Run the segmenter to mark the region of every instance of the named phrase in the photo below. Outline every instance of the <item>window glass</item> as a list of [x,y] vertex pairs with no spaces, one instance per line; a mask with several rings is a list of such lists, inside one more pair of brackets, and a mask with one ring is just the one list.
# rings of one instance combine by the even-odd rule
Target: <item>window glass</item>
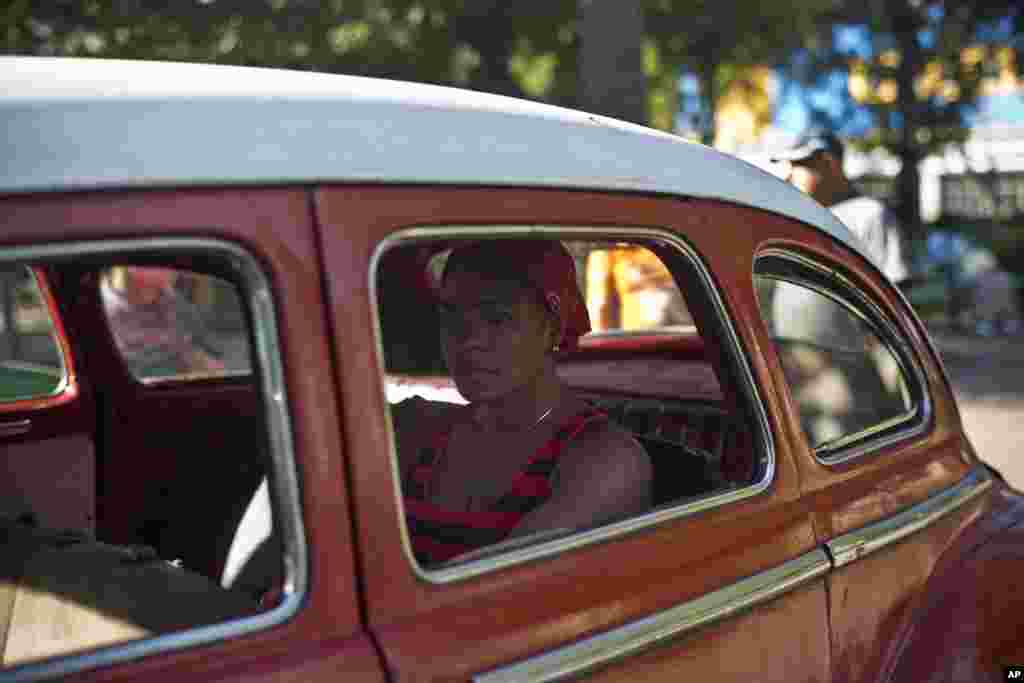
[[[737,396],[737,388],[720,384],[692,326],[684,336],[660,333],[692,319],[672,272],[696,266],[676,248],[636,243],[509,239],[470,241],[464,239],[393,246],[380,257],[376,278],[387,396],[390,406],[410,550],[422,569],[443,569],[584,530],[607,526],[663,508],[677,507],[752,486],[766,470],[749,425],[723,398],[725,391]],[[654,275],[636,288],[651,290],[627,301],[626,322],[609,329],[632,331],[629,339],[612,340],[614,358],[607,355],[609,347],[587,343],[587,322],[602,314],[596,297],[588,298],[588,281],[615,271],[631,276],[636,268]],[[672,254],[672,271],[659,250]]]
[[623,243],[607,245],[581,243],[575,246],[573,250],[581,267],[581,282],[595,332],[642,331],[677,328],[691,328],[692,320],[683,296],[666,266],[649,248],[635,244]]
[[157,267],[121,266],[105,270],[101,280],[101,296],[113,336],[127,366],[135,378],[144,381],[207,378],[251,373],[251,362],[245,336],[245,321],[240,301],[234,290],[228,283],[211,276]]
[[792,273],[778,276],[765,272],[754,275],[761,313],[769,330],[782,364],[785,376],[800,412],[801,424],[812,446],[817,449],[840,447],[850,441],[903,421],[912,415],[914,408],[907,377],[895,351],[879,333],[879,328],[861,307],[813,279],[799,279]]
[[6,402],[50,396],[59,392],[65,383],[65,368],[50,311],[35,275],[28,267],[20,265],[2,265],[0,270],[0,295],[3,304],[0,313],[0,402]]
[[[63,666],[68,660],[53,659],[174,633],[181,638],[141,643],[131,656],[201,643],[267,626],[277,616],[258,624],[243,619],[281,607],[286,595],[285,539],[277,524],[280,506],[297,504],[280,485],[270,494],[284,455],[273,449],[268,420],[279,418],[264,396],[269,371],[250,377],[252,325],[273,342],[273,321],[242,308],[241,285],[200,273],[170,268],[101,267],[95,263],[104,253],[99,247],[88,262],[72,264],[67,281],[71,300],[86,301],[103,287],[103,309],[83,304],[75,321],[89,325],[88,315],[109,316],[115,337],[90,338],[90,350],[115,340],[137,379],[241,374],[239,381],[224,385],[148,390],[118,378],[90,377],[92,386],[102,386],[103,398],[75,427],[91,436],[81,440],[28,436],[8,446],[14,456],[3,463],[6,476],[26,482],[52,461],[51,488],[39,493],[27,489],[13,514],[0,509],[0,668]],[[96,469],[96,525],[87,532],[49,527],[36,512],[68,485],[61,467],[74,446],[105,464]],[[16,304],[5,309],[5,332],[12,328],[25,335],[51,331],[28,270],[4,271]],[[194,630],[215,623],[224,626],[219,632]],[[59,275],[67,259],[49,266]],[[142,297],[132,286],[152,289]],[[227,257],[203,256],[211,264]],[[91,666],[86,659],[68,666]]]

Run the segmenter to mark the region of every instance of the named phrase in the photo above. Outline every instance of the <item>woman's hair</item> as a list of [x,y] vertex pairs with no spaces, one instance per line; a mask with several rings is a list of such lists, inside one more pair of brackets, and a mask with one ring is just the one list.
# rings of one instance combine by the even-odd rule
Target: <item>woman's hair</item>
[[535,290],[542,299],[544,289],[531,280],[528,270],[524,263],[525,258],[536,255],[531,253],[525,253],[521,246],[517,249],[508,249],[509,243],[505,241],[484,241],[471,244],[453,249],[445,261],[440,280],[442,286],[450,274],[458,271],[479,274],[491,280],[511,283],[527,289]]
[[565,348],[576,347],[579,337],[591,330],[586,305],[578,286],[574,261],[564,246],[558,240],[519,240],[503,239],[478,241],[453,249],[446,262],[439,284],[443,284],[448,275],[457,271],[473,272],[497,281],[514,283],[538,294],[539,303],[562,322],[563,334],[558,346]]

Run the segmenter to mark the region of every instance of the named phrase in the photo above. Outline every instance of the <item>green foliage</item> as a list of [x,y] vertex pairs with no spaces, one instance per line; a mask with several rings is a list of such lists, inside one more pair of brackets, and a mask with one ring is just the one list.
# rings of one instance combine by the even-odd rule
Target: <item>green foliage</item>
[[55,375],[44,367],[36,368],[8,367],[0,365],[0,403],[5,403],[13,401],[50,396],[60,385],[62,378],[59,374]]
[[44,3],[13,0],[0,9],[6,29],[0,40],[0,52],[7,54],[51,55],[208,62],[334,72],[455,85],[556,99],[571,91],[575,73],[574,3],[570,0],[542,3],[532,0],[512,5],[490,0],[196,0],[168,4],[151,0],[67,0]]
[[[991,75],[996,53],[992,48],[1006,42],[1007,34],[1019,36],[1024,28],[1024,15],[1017,0],[950,0],[942,1],[880,0],[836,1],[832,10],[822,15],[816,31],[808,34],[802,53],[788,64],[790,74],[807,85],[819,85],[837,77],[847,78],[850,87],[836,94],[845,98],[837,112],[814,109],[814,125],[838,129],[858,111],[866,107],[874,124],[862,142],[868,147],[883,147],[901,159],[902,169],[899,181],[899,207],[905,224],[914,229],[920,224],[917,163],[927,155],[966,138],[965,114],[975,108],[984,77]],[[837,44],[836,26],[865,27],[869,42],[867,56]]]
[[[649,83],[657,98],[668,98],[667,89],[676,87],[676,79],[681,69],[700,78],[704,111],[715,111],[718,98],[747,67],[773,65],[783,60],[801,44],[806,34],[811,33],[821,15],[833,5],[832,0],[793,0],[784,3],[754,2],[747,0],[644,0],[648,37],[658,55],[658,68],[648,73]],[[707,142],[714,138],[713,120],[702,136]]]
[[[5,31],[0,36],[0,53],[212,62],[334,72],[455,85],[540,99],[570,106],[578,105],[580,7],[577,0],[368,0],[184,0],[173,4],[150,0],[56,0],[45,3],[9,0],[0,9]],[[653,123],[670,130],[674,123],[679,69],[684,68],[712,79],[705,90],[709,106],[734,76],[730,66],[769,63],[791,48],[827,0],[799,0],[789,3],[751,3],[747,0],[645,0],[645,68]]]

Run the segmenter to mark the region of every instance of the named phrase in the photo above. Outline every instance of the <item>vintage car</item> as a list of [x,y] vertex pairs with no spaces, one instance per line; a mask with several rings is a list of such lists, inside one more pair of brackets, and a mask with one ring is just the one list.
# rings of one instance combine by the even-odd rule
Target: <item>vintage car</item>
[[[831,213],[775,177],[726,154],[639,126],[530,102],[440,87],[313,73],[200,65],[16,57],[0,59],[0,119],[5,130],[0,189],[0,680],[151,681],[550,681],[567,679],[669,681],[989,681],[1024,659],[1024,499],[972,450],[939,358],[918,318]],[[423,276],[454,244],[527,238],[561,241],[574,257],[599,329],[556,358],[561,380],[632,433],[652,465],[651,505],[641,513],[582,528],[561,528],[501,542],[444,563],[420,561],[411,549],[396,455],[393,405],[416,394],[438,403],[464,403],[438,356],[437,310]],[[669,275],[633,303],[632,323],[601,312],[622,291],[593,285],[614,276],[643,289],[640,263]],[[667,301],[682,305],[683,317],[641,316]]]

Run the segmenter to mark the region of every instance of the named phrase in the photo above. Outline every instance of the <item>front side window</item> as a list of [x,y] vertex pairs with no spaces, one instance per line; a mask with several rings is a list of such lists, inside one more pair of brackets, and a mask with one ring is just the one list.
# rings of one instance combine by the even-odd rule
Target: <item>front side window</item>
[[[644,333],[664,331],[666,321],[690,321],[684,295],[674,272],[687,272],[686,297],[705,294],[694,261],[670,246],[643,242],[505,238],[472,240],[463,238],[398,243],[380,257],[376,275],[386,385],[397,449],[397,467],[411,553],[421,569],[441,570],[582,532],[608,529],[655,512],[716,504],[726,494],[748,495],[767,475],[768,463],[751,421],[724,400],[723,393],[738,397],[744,393],[698,351],[680,358],[680,335]],[[634,334],[610,351],[580,341],[602,330],[596,320],[600,310],[586,285],[614,253],[620,269],[643,268],[663,275],[655,291],[631,301],[629,315],[653,323],[624,326]],[[694,328],[687,324],[686,344],[701,342]],[[680,318],[672,318],[667,303],[675,299]]]
[[2,302],[0,313],[0,404],[52,396],[60,392],[66,381],[65,363],[50,310],[36,274],[31,268],[18,264],[0,265],[0,295]]
[[781,362],[787,383],[799,410],[801,424],[811,446],[822,456],[830,457],[852,444],[908,424],[918,415],[921,392],[912,372],[909,360],[897,350],[900,346],[895,328],[885,322],[879,312],[849,286],[839,282],[811,265],[779,257],[760,258],[755,267],[755,284],[761,312]]

